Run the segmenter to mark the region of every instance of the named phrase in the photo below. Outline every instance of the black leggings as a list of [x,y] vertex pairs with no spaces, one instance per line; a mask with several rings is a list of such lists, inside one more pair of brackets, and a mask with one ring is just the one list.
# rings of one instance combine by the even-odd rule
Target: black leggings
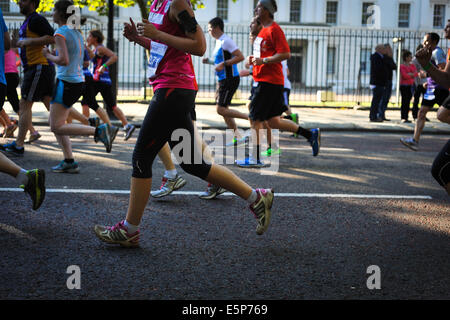
[[100,106],[98,104],[96,100],[97,93],[100,93],[103,99],[106,110],[113,110],[116,106],[116,99],[113,93],[112,85],[108,83],[98,81],[94,81],[92,77],[85,76],[85,81],[83,89],[83,98],[80,104],[89,106],[92,110],[97,111]]
[[[146,115],[142,124],[133,154],[133,178],[152,178],[152,164],[158,153],[167,141],[168,142],[182,169],[188,173],[205,180],[209,173],[211,165],[205,163],[202,157],[202,142],[194,143],[195,137],[191,114],[194,110],[196,93],[194,90],[182,89],[172,89],[164,88],[156,90],[150,104]],[[176,129],[181,129],[182,138],[177,137],[179,141],[172,141],[172,135]],[[186,150],[189,154],[182,152]]]
[[436,157],[433,163],[431,172],[433,176],[439,184],[445,188],[448,183],[450,183],[450,140],[449,140]]
[[6,83],[7,81],[6,96],[8,101],[11,105],[15,113],[19,114],[19,100],[16,88],[19,84],[19,77],[18,73],[5,73]]

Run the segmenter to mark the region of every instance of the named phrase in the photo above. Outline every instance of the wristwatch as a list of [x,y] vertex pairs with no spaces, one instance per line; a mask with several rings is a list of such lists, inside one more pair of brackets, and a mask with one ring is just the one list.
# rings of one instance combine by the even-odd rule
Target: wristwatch
[[266,57],[267,58],[263,58],[263,64],[267,64],[268,62],[268,58]]

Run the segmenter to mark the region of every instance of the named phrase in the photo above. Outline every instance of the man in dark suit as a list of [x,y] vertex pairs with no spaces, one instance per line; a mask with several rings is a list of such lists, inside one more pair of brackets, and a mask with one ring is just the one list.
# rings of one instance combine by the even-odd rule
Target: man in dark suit
[[389,119],[386,119],[385,114],[389,101],[391,97],[392,91],[393,70],[397,70],[397,66],[393,59],[393,55],[392,48],[389,44],[384,44],[385,52],[383,59],[387,74],[387,80],[383,97],[380,104],[378,117],[385,121],[389,121]]
[[385,46],[381,44],[376,46],[375,51],[370,58],[371,65],[370,78],[370,86],[372,90],[373,95],[370,109],[370,113],[369,117],[371,122],[381,122],[384,120],[379,117],[379,110],[383,97],[388,80],[387,68],[385,67],[384,56],[386,54],[386,50]]

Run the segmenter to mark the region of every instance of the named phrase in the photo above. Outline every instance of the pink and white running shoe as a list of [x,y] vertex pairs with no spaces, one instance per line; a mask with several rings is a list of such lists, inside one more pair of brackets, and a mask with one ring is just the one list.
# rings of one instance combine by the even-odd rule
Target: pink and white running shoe
[[110,244],[119,244],[125,247],[139,247],[139,238],[140,232],[139,230],[132,234],[129,234],[127,228],[124,224],[124,220],[111,227],[98,225],[94,226],[94,231],[98,238],[103,241]]
[[273,203],[274,193],[273,189],[256,189],[257,195],[258,195],[257,199],[254,203],[250,205],[250,209],[253,213],[258,221],[258,224],[256,230],[257,235],[261,235],[268,229],[271,217],[271,208]]

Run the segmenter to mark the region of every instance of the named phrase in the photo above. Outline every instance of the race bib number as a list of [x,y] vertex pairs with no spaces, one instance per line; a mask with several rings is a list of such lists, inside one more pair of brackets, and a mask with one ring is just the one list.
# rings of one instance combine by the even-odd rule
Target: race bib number
[[168,46],[160,43],[154,42],[152,40],[151,45],[150,55],[148,63],[148,76],[149,78],[153,78],[155,76],[157,69],[167,50]]
[[264,38],[258,37],[257,37],[254,42],[253,49],[253,56],[256,58],[260,58],[261,56],[261,46],[263,39]]

